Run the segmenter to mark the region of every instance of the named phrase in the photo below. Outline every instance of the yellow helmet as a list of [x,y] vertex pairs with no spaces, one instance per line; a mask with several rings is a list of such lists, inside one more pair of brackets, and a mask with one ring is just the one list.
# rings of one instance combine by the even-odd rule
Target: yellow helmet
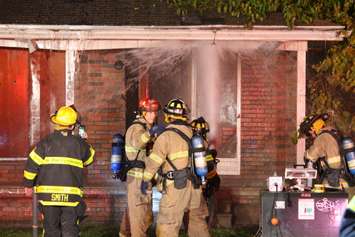
[[72,107],[68,106],[63,106],[59,108],[59,109],[55,114],[51,116],[51,121],[56,124],[62,126],[69,126],[74,125],[77,121],[78,116],[77,113]]

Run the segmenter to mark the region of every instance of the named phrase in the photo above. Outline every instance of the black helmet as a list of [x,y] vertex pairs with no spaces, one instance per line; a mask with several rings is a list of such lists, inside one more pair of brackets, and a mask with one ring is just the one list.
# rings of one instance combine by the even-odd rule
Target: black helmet
[[207,121],[202,117],[202,116],[192,121],[191,124],[192,128],[195,133],[206,134],[209,132],[209,125]]
[[164,108],[163,111],[165,114],[165,122],[169,123],[170,122],[174,120],[181,120],[186,121],[188,117],[189,110],[187,106],[184,101],[178,98],[170,100]]
[[172,115],[183,116],[187,116],[187,115],[189,112],[189,110],[187,106],[184,101],[178,98],[177,98],[169,101],[165,106],[163,110],[166,114]]
[[299,133],[299,137],[302,137],[303,135],[308,136],[310,136],[310,131],[315,122],[319,120],[322,127],[329,118],[329,114],[327,113],[323,113],[325,114],[312,115],[305,117],[304,121],[300,124],[298,132]]

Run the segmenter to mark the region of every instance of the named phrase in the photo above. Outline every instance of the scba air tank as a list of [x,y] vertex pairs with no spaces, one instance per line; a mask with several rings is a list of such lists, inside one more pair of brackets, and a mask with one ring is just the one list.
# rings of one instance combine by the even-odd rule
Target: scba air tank
[[344,156],[348,165],[348,167],[352,175],[355,175],[355,152],[354,143],[350,137],[345,137],[342,139],[342,143],[341,143],[344,154]]
[[204,141],[201,135],[196,134],[192,137],[191,141],[192,147],[192,152],[194,168],[196,175],[200,177],[202,184],[206,184],[206,176],[208,172],[207,165],[205,157],[206,153],[204,145]]
[[118,178],[118,175],[121,169],[121,165],[124,149],[124,137],[120,134],[115,134],[112,139],[112,143],[111,160],[111,166],[112,176],[114,179]]

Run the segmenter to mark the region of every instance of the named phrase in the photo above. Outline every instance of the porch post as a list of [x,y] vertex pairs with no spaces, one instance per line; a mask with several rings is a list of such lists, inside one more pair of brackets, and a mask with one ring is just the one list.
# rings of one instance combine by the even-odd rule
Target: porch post
[[66,74],[65,94],[66,98],[65,99],[65,103],[66,105],[70,105],[74,104],[74,81],[75,77],[76,61],[76,57],[77,51],[70,49],[69,49],[64,52],[66,52],[65,57],[65,69],[66,71],[65,76]]
[[30,145],[33,146],[40,138],[40,88],[39,75],[38,73],[39,69],[34,58],[29,54],[30,71],[31,77],[31,87],[30,108],[30,135],[29,133],[30,141]]
[[[302,122],[306,112],[306,57],[307,45],[307,41],[299,41],[297,47],[297,129],[299,125]],[[297,164],[303,164],[304,162],[303,158],[305,150],[305,139],[300,139],[297,144]]]

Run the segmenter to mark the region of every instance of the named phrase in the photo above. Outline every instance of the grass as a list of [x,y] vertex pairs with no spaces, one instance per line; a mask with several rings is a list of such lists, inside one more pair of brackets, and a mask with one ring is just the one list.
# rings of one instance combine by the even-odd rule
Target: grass
[[[85,226],[81,228],[81,237],[118,237],[118,229],[113,227],[99,226]],[[220,229],[211,229],[211,237],[249,237],[253,236],[253,230],[245,228],[237,230],[228,229],[224,229],[218,228]],[[32,237],[32,229],[7,229],[3,228],[5,229],[0,229],[0,237]],[[154,231],[150,229],[149,234],[150,237],[154,237]],[[183,232],[179,237],[188,237]],[[41,229],[39,232],[39,237],[41,237]]]
[[32,230],[30,229],[0,229],[0,237],[32,237]]

